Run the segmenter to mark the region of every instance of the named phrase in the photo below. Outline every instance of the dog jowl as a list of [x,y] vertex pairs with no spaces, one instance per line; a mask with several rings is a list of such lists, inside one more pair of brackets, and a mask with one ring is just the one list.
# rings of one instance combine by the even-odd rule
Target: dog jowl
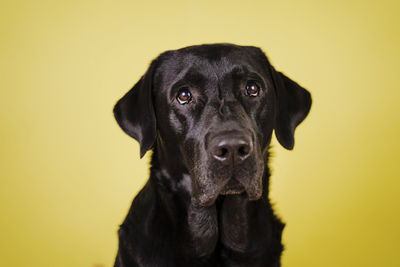
[[147,71],[131,90],[119,100],[114,109],[116,120],[124,131],[139,142],[141,157],[149,150],[153,150],[150,178],[145,186],[135,199],[129,213],[119,231],[120,240],[116,266],[186,266],[191,263],[197,266],[280,266],[281,242],[282,224],[272,211],[268,196],[269,173],[268,166],[268,151],[273,131],[282,146],[291,150],[294,145],[294,131],[307,115],[311,106],[311,96],[307,91],[282,73],[276,71],[262,51],[255,47],[226,44],[213,44],[188,47],[163,53],[152,62]]

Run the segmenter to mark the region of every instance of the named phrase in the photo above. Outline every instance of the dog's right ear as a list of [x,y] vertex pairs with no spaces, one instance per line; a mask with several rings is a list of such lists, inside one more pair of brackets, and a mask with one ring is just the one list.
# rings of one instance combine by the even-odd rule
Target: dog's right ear
[[125,133],[137,140],[140,145],[140,157],[143,157],[146,152],[153,147],[156,137],[157,132],[156,129],[156,119],[153,105],[152,96],[153,79],[156,62],[153,61],[147,71],[128,93],[125,94],[116,104],[113,110],[115,118],[119,125]]

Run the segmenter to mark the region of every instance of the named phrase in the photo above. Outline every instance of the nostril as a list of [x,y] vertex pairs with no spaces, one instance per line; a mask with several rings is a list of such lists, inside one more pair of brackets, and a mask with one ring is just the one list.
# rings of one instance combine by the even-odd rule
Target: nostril
[[212,154],[214,158],[220,161],[225,161],[229,156],[230,158],[230,152],[229,148],[228,148],[224,146],[218,146],[213,149]]
[[248,155],[250,151],[250,147],[247,145],[243,145],[239,147],[238,150],[238,155],[241,157],[247,156]]
[[225,158],[226,157],[228,153],[228,149],[227,149],[223,147],[222,148],[221,147],[216,155],[217,156],[221,158]]

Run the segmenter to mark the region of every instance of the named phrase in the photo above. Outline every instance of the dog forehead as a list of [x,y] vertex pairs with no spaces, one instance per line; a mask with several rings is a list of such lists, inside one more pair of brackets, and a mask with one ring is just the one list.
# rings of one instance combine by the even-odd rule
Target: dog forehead
[[160,80],[160,84],[167,86],[182,78],[188,73],[195,73],[209,80],[220,80],[224,75],[229,74],[235,69],[238,70],[244,69],[258,72],[262,72],[257,56],[258,50],[260,50],[254,47],[245,47],[227,44],[215,44],[213,45],[203,45],[187,47],[181,49],[168,51],[160,55],[158,59],[159,63],[158,69],[156,77]]

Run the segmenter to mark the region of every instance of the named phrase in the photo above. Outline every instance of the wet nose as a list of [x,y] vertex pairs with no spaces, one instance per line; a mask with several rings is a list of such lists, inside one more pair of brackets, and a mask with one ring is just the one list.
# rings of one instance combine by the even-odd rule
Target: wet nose
[[245,159],[249,157],[252,151],[252,143],[250,139],[245,136],[231,135],[227,135],[223,136],[215,137],[210,144],[210,152],[213,158],[218,161],[222,163],[227,165],[232,164],[236,165],[242,163]]

